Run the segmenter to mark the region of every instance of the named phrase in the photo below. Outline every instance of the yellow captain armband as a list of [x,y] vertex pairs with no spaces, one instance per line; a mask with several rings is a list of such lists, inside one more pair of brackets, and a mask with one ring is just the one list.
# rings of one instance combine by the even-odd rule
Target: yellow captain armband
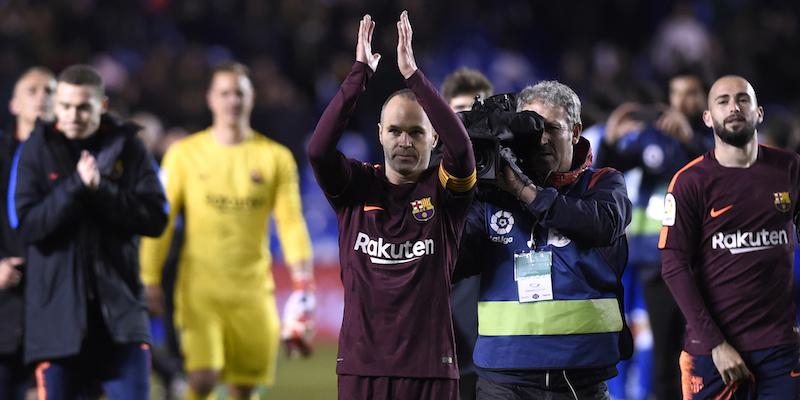
[[473,169],[472,173],[468,177],[462,178],[458,178],[451,175],[447,172],[440,162],[438,175],[442,187],[457,192],[466,192],[473,188],[477,182],[476,171]]

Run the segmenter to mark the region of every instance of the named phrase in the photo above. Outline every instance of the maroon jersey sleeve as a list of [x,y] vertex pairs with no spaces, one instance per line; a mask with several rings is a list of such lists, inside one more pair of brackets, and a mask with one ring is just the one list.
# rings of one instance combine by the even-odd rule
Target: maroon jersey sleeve
[[413,75],[406,80],[407,85],[414,93],[418,101],[428,116],[436,132],[445,145],[445,149],[439,174],[440,180],[444,187],[459,192],[469,191],[475,184],[475,161],[470,139],[463,125],[447,103],[419,69]]
[[368,79],[372,76],[372,70],[364,63],[356,62],[337,93],[323,113],[310,140],[308,152],[309,159],[319,185],[329,197],[334,197],[342,193],[350,180],[352,162],[348,162],[346,158],[336,147],[346,127],[360,94],[365,90]]
[[687,320],[688,325],[692,326],[703,339],[702,347],[708,352],[726,339],[711,315],[706,305],[691,269],[692,256],[697,251],[702,225],[701,211],[705,209],[701,194],[697,189],[694,172],[691,168],[702,161],[704,157],[699,157],[675,174],[670,184],[665,202],[665,213],[659,245],[662,250],[662,275]]

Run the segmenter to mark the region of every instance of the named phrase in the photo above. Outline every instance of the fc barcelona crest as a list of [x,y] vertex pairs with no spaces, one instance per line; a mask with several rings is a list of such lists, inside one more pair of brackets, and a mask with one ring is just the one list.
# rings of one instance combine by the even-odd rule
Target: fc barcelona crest
[[434,207],[431,202],[431,197],[427,197],[411,202],[412,210],[412,214],[417,221],[424,222],[430,220],[434,214]]
[[788,212],[791,206],[791,202],[789,196],[789,192],[774,192],[774,197],[775,201],[774,202],[777,209],[782,212]]
[[122,176],[123,172],[123,168],[122,161],[118,160],[115,164],[114,168],[111,173],[110,176],[111,179],[116,180],[120,178]]

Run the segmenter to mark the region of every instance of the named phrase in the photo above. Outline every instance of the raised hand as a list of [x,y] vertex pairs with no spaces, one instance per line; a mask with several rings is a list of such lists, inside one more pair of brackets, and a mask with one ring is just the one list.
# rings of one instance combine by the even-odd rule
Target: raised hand
[[397,59],[399,69],[404,78],[408,79],[416,72],[418,68],[416,64],[411,43],[412,41],[412,29],[408,17],[408,11],[403,11],[400,16],[400,20],[397,22],[398,36]]
[[685,143],[690,143],[693,137],[693,131],[686,116],[677,110],[669,107],[663,107],[659,110],[663,112],[660,118],[655,123],[655,127],[659,130]]
[[362,19],[359,24],[358,38],[356,52],[356,61],[358,61],[368,65],[373,71],[376,71],[381,55],[377,53],[373,54],[372,51],[372,40],[375,24],[370,15],[366,14]]

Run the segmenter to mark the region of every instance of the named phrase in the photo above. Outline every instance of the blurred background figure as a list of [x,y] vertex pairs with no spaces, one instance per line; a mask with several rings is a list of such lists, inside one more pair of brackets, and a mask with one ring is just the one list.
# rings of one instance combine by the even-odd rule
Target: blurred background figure
[[[151,333],[153,337],[152,358],[152,368],[162,381],[160,393],[164,400],[182,399],[188,387],[188,380],[183,370],[183,360],[181,355],[173,318],[174,312],[174,289],[177,273],[177,262],[183,238],[183,217],[181,213],[176,220],[172,244],[162,270],[161,286],[164,293],[164,307],[163,316],[151,314]],[[140,138],[159,164],[166,150],[174,141],[167,143],[167,137],[160,118],[152,113],[144,111],[132,114],[129,120],[143,128],[137,133]],[[181,138],[186,136],[185,131],[179,130]]]
[[15,83],[12,97],[9,103],[9,110],[16,120],[0,132],[0,179],[3,187],[0,214],[0,287],[0,326],[0,399],[18,400],[24,397],[33,370],[23,363],[24,297],[23,291],[25,271],[24,264],[25,248],[9,222],[7,208],[7,193],[13,158],[20,144],[28,139],[38,118],[48,122],[54,120],[53,105],[53,95],[56,85],[55,75],[48,69],[43,67],[32,67],[24,72]]
[[[456,342],[456,349],[460,376],[459,387],[461,400],[475,400],[476,368],[472,360],[472,355],[477,337],[477,308],[480,274],[461,280],[451,286],[451,304]],[[442,95],[454,112],[470,111],[477,95],[482,101],[493,94],[493,86],[486,76],[477,70],[465,67],[461,67],[446,76],[442,84],[441,91]],[[441,140],[431,153],[431,165],[440,162],[444,149]]]
[[461,67],[445,77],[442,84],[441,91],[444,98],[455,112],[470,110],[477,95],[481,101],[494,94],[494,90],[493,86],[486,76],[478,70],[465,67]]
[[166,225],[168,205],[150,154],[136,135],[139,127],[109,115],[103,80],[92,67],[76,64],[59,73],[54,99],[55,122],[38,121],[31,136],[15,155],[9,186],[9,220],[26,246],[25,329],[25,362],[36,365],[38,394],[40,398],[75,400],[90,397],[99,385],[110,399],[150,399],[150,335],[137,256],[140,236],[159,236]]
[[[310,341],[314,332],[315,290],[311,245],[301,207],[297,169],[293,156],[287,148],[251,129],[250,120],[254,95],[249,69],[241,63],[228,61],[215,67],[206,96],[208,106],[214,117],[210,127],[175,143],[164,156],[160,175],[170,201],[170,222],[163,236],[142,241],[142,272],[150,312],[163,317],[166,302],[163,284],[163,267],[173,245],[174,226],[181,224],[178,216],[182,211],[185,220],[175,288],[175,324],[181,329],[180,343],[189,380],[187,399],[211,399],[218,381],[226,384],[228,396],[235,399],[249,399],[256,385],[269,386],[274,382],[280,335],[292,353],[311,354]],[[271,271],[272,256],[265,245],[269,236],[269,220],[275,217],[277,230],[292,277],[294,291],[287,301],[282,331],[274,295],[275,285]]]
[[138,133],[139,138],[143,141],[146,146],[156,158],[159,163],[164,153],[160,153],[160,144],[164,137],[165,131],[162,123],[159,117],[150,112],[136,112],[130,116],[129,121],[130,121],[139,125],[143,128]]
[[[689,68],[681,70],[668,80],[669,105],[626,102],[613,111],[606,124],[595,164],[599,166],[611,166],[626,173],[627,190],[634,205],[633,220],[628,228],[629,252],[628,269],[624,278],[630,310],[642,310],[632,316],[637,338],[640,382],[651,382],[653,396],[659,400],[680,398],[680,373],[678,362],[682,346],[684,318],[661,276],[661,255],[657,245],[661,227],[664,199],[668,185],[674,173],[688,162],[713,147],[713,133],[702,123],[702,113],[706,106],[707,85],[701,72]],[[645,399],[650,385],[642,385],[637,398]],[[625,375],[621,375],[617,395],[625,392]],[[652,361],[647,355],[652,345]],[[642,299],[646,305],[646,314],[642,308]],[[647,338],[652,331],[652,342]]]

